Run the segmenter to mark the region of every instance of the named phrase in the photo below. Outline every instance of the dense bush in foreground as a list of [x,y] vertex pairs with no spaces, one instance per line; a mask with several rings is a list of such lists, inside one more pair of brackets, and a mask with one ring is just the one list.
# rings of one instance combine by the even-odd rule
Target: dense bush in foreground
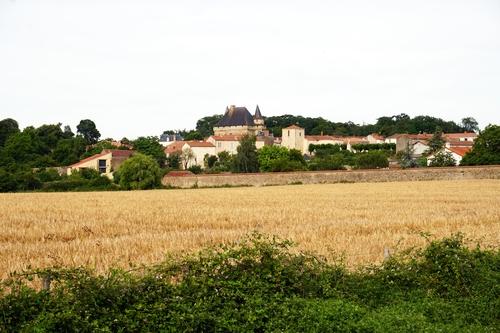
[[55,282],[51,291],[36,291],[27,287],[24,280],[28,275],[18,276],[4,282],[0,302],[0,331],[64,331],[101,332],[118,331],[130,332],[145,331],[221,331],[367,332],[459,332],[498,332],[500,328],[499,314],[500,302],[500,256],[498,250],[466,249],[460,236],[432,242],[424,250],[413,250],[392,258],[381,265],[348,272],[341,263],[330,264],[312,255],[291,253],[289,242],[256,235],[242,242],[206,250],[194,256],[177,261],[169,260],[157,266],[133,272],[115,270],[102,277],[83,269],[39,271],[39,275],[51,273]]

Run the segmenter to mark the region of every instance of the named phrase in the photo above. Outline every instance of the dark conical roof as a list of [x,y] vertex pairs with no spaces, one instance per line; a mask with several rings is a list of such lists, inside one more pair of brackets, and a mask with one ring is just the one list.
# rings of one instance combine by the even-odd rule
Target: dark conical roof
[[263,118],[258,105],[257,104],[254,116],[254,119],[261,119]]
[[238,107],[232,106],[229,108],[227,108],[225,113],[222,119],[218,122],[217,127],[234,126],[254,126],[254,120],[252,116],[246,107]]

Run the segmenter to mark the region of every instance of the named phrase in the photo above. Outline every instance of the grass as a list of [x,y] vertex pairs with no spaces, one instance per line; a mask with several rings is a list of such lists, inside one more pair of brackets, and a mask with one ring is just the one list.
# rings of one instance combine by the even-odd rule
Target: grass
[[164,190],[133,192],[43,193],[0,194],[0,279],[15,270],[56,266],[73,267],[84,265],[102,273],[115,266],[126,268],[132,265],[160,262],[168,252],[177,255],[193,252],[209,245],[239,239],[248,232],[256,230],[264,234],[274,234],[297,243],[299,251],[310,251],[328,258],[343,256],[349,266],[380,262],[383,258],[384,246],[393,249],[425,245],[420,232],[428,232],[437,238],[460,232],[487,245],[499,245],[500,223],[500,180],[465,180],[461,181],[445,181],[279,186],[254,188],[229,188],[182,190]]

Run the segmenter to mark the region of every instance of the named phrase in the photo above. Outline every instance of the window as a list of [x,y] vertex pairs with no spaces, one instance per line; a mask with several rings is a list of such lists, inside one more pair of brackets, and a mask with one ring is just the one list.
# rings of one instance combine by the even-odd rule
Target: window
[[288,132],[288,136],[290,136],[290,130],[286,131]]
[[299,136],[301,136],[301,132],[299,132]]
[[99,173],[106,173],[106,161],[105,159],[101,159],[99,160],[98,161],[98,169]]

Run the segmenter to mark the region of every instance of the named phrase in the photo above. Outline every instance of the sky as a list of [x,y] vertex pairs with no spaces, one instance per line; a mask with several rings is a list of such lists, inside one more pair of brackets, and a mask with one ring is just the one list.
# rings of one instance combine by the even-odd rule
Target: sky
[[144,135],[158,135],[168,129],[194,129],[197,120],[205,116],[223,113],[227,105],[246,106],[252,113],[258,103],[264,117],[288,114],[325,118],[337,122],[374,123],[378,117],[405,113],[411,116],[429,115],[459,122],[464,117],[473,116],[482,128],[490,123],[500,124],[500,0],[394,0],[329,0],[266,0],[157,1],[147,0],[0,0],[0,118],[15,118],[22,127],[61,122],[75,129],[80,119],[93,119],[104,138],[133,138]]

